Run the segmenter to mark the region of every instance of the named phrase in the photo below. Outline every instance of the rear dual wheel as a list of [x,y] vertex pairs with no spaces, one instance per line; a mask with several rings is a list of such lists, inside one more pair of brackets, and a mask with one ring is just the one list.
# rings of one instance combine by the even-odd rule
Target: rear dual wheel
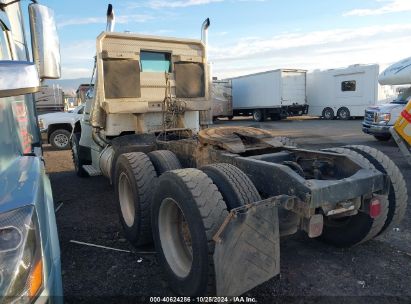
[[400,170],[394,162],[387,156],[379,150],[367,146],[359,145],[353,145],[344,147],[361,155],[365,158],[378,170],[389,177],[388,214],[384,225],[379,234],[389,231],[400,223],[404,216],[406,211],[408,198],[406,182]]
[[166,172],[160,176],[158,186],[153,197],[152,212],[153,234],[155,246],[158,253],[160,262],[163,266],[171,288],[179,295],[192,296],[199,296],[209,294],[216,294],[215,277],[213,257],[215,244],[212,238],[217,232],[227,215],[227,209],[221,194],[208,176],[202,171],[195,169],[181,169]]
[[334,245],[342,247],[352,246],[363,242],[389,231],[394,227],[400,223],[406,211],[407,201],[408,197],[406,184],[404,178],[399,169],[394,162],[381,152],[371,147],[356,145],[358,146],[348,146],[341,148],[326,149],[329,151],[347,155],[359,162],[366,168],[375,169],[387,175],[389,179],[389,194],[387,200],[381,201],[381,213],[377,218],[373,219],[367,214],[361,212],[354,216],[334,220],[326,218],[323,232],[321,239]]
[[157,180],[157,174],[148,156],[142,152],[123,153],[117,159],[114,176],[114,185],[120,219],[126,237],[133,245],[138,246],[152,242],[151,219],[150,213],[151,207],[151,201]]
[[[379,216],[373,219],[369,214],[359,211],[356,215],[338,218],[324,217],[324,222],[323,233],[319,238],[323,241],[338,247],[348,247],[356,245],[374,238],[383,229],[388,213],[388,201],[384,199],[381,199],[381,212]],[[363,167],[372,170],[376,168],[369,161],[360,154],[352,150],[345,148],[331,148],[324,151],[333,152],[346,155],[361,163]]]

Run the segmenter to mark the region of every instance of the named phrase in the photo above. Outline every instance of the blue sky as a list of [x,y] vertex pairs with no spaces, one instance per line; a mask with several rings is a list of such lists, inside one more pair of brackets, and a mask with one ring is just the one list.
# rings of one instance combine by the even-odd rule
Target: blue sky
[[272,69],[282,68],[322,69],[339,67],[360,63],[379,63],[382,69],[389,64],[411,55],[411,0],[313,0],[309,1],[297,0],[280,1],[272,0],[123,0],[72,0],[68,1],[54,0],[39,1],[54,9],[60,37],[64,79],[90,77],[93,60],[96,36],[105,29],[105,14],[108,3],[112,3],[116,14],[116,32],[128,31],[146,34],[193,38],[200,38],[200,25],[207,16],[211,18],[210,35],[210,59],[213,63],[213,75],[223,78]]

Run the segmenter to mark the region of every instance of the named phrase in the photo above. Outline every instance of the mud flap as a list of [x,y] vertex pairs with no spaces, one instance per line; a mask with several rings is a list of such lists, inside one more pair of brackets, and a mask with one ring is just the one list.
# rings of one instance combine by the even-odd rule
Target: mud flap
[[217,294],[219,296],[238,296],[279,274],[280,268],[280,255],[279,232],[278,210],[277,209],[278,201],[274,200],[262,201],[238,208],[232,210],[220,229],[214,238],[216,244],[213,258],[215,266]]

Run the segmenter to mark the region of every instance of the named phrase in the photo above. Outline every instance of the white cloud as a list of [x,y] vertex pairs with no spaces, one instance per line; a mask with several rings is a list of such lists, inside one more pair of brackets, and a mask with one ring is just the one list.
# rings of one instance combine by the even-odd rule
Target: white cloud
[[92,70],[94,62],[93,57],[95,56],[96,44],[96,40],[87,40],[79,41],[75,43],[63,44],[61,46],[62,70],[62,79],[69,79],[87,77],[91,77]]
[[157,0],[153,0],[149,2],[149,6],[153,8],[173,8],[184,7],[200,5],[208,4],[217,2],[221,2],[224,0],[197,0],[175,1]]
[[342,15],[347,16],[360,16],[381,15],[391,13],[411,11],[411,1],[409,0],[378,0],[376,1],[385,4],[381,6],[376,8],[356,9],[347,12]]
[[[141,7],[148,7],[153,9],[170,8],[181,8],[193,6],[203,5],[220,2],[226,1],[228,0],[175,0],[171,1],[165,0],[150,0],[143,3],[139,3],[129,2],[125,4],[128,9],[133,9]],[[264,2],[267,0],[230,0],[230,2]]]
[[379,63],[383,66],[408,56],[411,43],[409,36],[411,25],[405,24],[394,24],[390,25],[367,27],[352,29],[339,29],[304,33],[296,32],[278,35],[268,38],[258,38],[254,37],[241,39],[233,45],[210,45],[210,59],[214,64],[213,69],[215,75],[221,78],[236,76],[244,74],[280,68],[322,69],[339,67],[359,63]]
[[62,75],[61,79],[73,79],[89,77],[91,78],[91,74],[92,70],[90,69],[82,68],[64,67],[63,65],[62,70]]
[[[88,17],[84,18],[75,18],[64,20],[60,20],[62,21],[58,22],[58,27],[60,28],[72,25],[98,24],[105,24],[107,19],[105,18],[107,17]],[[116,23],[120,24],[135,23],[142,23],[154,19],[153,16],[149,15],[141,14],[132,14],[130,15],[120,15],[116,16]]]

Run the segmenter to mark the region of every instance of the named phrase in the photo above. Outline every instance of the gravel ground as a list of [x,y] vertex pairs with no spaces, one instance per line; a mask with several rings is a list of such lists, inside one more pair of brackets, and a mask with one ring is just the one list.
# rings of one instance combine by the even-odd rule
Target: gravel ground
[[[121,296],[126,302],[149,301],[149,296],[172,296],[171,292],[153,253],[153,248],[133,248],[125,239],[118,219],[112,187],[104,177],[78,178],[73,171],[70,151],[54,151],[47,145],[45,151],[46,166],[51,179],[56,207],[61,206],[56,216],[60,237],[64,292],[66,302],[95,301],[118,303]],[[356,303],[411,303],[411,208],[408,208],[406,217],[398,228],[377,239],[350,249],[338,249],[308,238],[303,232],[281,240],[281,274],[271,280],[245,294],[261,303],[283,302],[290,303],[316,303],[321,302]],[[249,125],[274,130],[280,135],[292,137],[301,147],[313,149],[351,144],[365,144],[379,149],[389,155],[399,166],[407,181],[409,194],[411,191],[411,167],[405,162],[394,142],[379,142],[361,132],[361,120],[343,121],[302,120],[296,119],[278,122],[268,122],[256,124],[249,120],[224,121],[218,122],[219,125]],[[122,252],[87,246],[71,242],[75,240],[126,250],[131,252]]]

